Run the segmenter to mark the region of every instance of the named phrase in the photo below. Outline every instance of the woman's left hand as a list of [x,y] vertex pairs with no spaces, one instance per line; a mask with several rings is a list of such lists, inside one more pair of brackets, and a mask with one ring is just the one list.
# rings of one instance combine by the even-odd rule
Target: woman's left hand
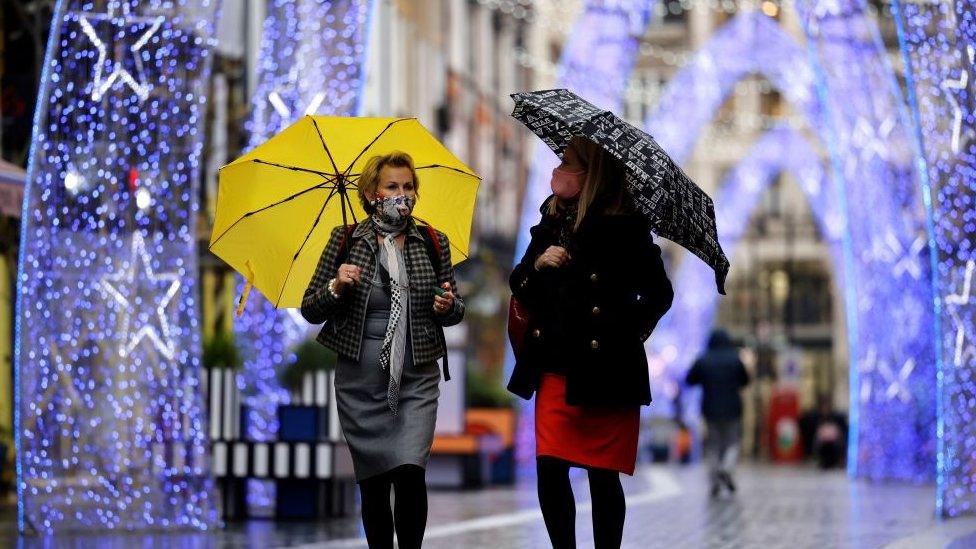
[[444,315],[448,313],[453,309],[454,303],[454,295],[451,291],[450,283],[446,282],[440,285],[445,291],[443,296],[434,295],[434,305],[433,303],[434,312],[439,315]]

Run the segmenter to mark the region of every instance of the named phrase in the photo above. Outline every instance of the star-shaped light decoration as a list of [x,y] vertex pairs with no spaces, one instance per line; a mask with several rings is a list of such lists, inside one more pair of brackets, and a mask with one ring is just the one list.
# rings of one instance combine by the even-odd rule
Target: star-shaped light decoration
[[927,243],[924,236],[917,236],[910,246],[906,247],[895,233],[889,229],[882,235],[874,235],[871,239],[871,245],[861,253],[862,260],[867,263],[874,262],[890,265],[892,274],[897,277],[907,274],[917,280],[922,276],[922,269],[920,255]]
[[976,342],[972,341],[972,331],[976,330],[973,326],[971,318],[968,323],[964,317],[964,308],[970,307],[969,312],[972,316],[973,294],[973,275],[976,270],[976,261],[970,260],[967,264],[963,275],[962,286],[958,292],[946,296],[945,301],[947,311],[952,319],[952,325],[948,328],[955,331],[953,355],[953,366],[958,367],[964,366],[964,360],[972,360],[976,363]]
[[895,116],[888,116],[877,127],[870,121],[862,117],[858,117],[851,138],[852,143],[857,148],[859,157],[868,162],[875,157],[885,161],[889,160],[889,138],[895,126]]
[[919,280],[922,274],[922,265],[920,259],[922,251],[926,248],[927,242],[923,236],[917,236],[908,250],[903,253],[893,266],[893,271],[896,276],[900,276],[907,273],[915,280]]
[[815,4],[813,11],[813,15],[819,18],[830,16],[837,16],[843,14],[843,5],[842,0],[821,0]]
[[176,352],[175,344],[172,339],[166,308],[179,291],[181,285],[179,273],[154,273],[142,233],[136,232],[132,238],[131,253],[124,269],[100,280],[99,285],[112,299],[118,305],[121,318],[120,331],[127,339],[121,354],[126,358],[143,340],[148,340],[162,355],[171,360]]
[[[108,13],[96,13],[86,12],[78,18],[83,32],[93,44],[98,52],[93,78],[92,98],[97,101],[101,99],[115,84],[120,82],[131,89],[141,101],[147,99],[151,86],[145,76],[141,54],[141,50],[153,35],[158,31],[165,19],[161,16],[148,18],[131,16],[128,2],[117,0],[109,3]],[[95,29],[91,21],[107,21],[110,32],[103,38]],[[135,75],[125,66],[128,57],[134,68]],[[122,16],[115,14],[120,4],[122,9]],[[111,46],[114,55],[109,59],[108,51]],[[129,43],[134,34],[135,40]]]
[[882,381],[887,383],[884,393],[885,400],[890,401],[897,397],[904,403],[909,403],[913,397],[909,389],[909,379],[916,366],[914,358],[910,358],[905,361],[896,374],[892,369],[888,360],[880,358],[876,347],[872,345],[868,349],[864,358],[859,361],[860,385],[860,399],[862,403],[869,403],[874,397],[874,387],[873,382],[876,377],[880,377]]
[[[272,106],[282,119],[290,123],[297,117],[293,117],[293,109],[299,106],[298,103],[302,98],[302,94],[300,90],[295,90],[294,87],[299,81],[300,76],[299,71],[299,63],[295,63],[288,72],[287,76],[283,81],[289,83],[288,85],[293,87],[290,91],[280,85],[268,94],[268,100]],[[312,97],[306,105],[302,115],[315,115],[325,98],[325,93],[321,91],[317,91]],[[296,96],[290,107],[284,99],[283,96]],[[303,50],[301,47],[298,54],[302,54]]]
[[[274,90],[269,95],[268,99],[274,108],[283,119],[291,121],[292,117],[292,111],[286,104],[278,90]],[[314,115],[323,102],[325,96],[324,92],[317,92],[309,102],[303,112],[304,115]]]
[[885,392],[886,400],[890,401],[897,397],[904,403],[909,403],[912,398],[912,393],[908,390],[909,382],[909,378],[915,369],[916,365],[914,358],[909,358],[904,362],[896,375],[888,366],[887,362],[883,362],[879,363],[879,371],[889,384]]
[[[976,61],[976,47],[967,44],[963,67],[958,78],[945,80],[940,85],[944,92],[953,114],[951,139],[950,144],[952,152],[958,154],[962,147],[964,139],[968,142],[974,135],[973,128],[968,126],[964,127],[964,121],[967,111],[971,116],[976,110],[976,74],[972,74]],[[960,99],[965,100],[964,104]]]

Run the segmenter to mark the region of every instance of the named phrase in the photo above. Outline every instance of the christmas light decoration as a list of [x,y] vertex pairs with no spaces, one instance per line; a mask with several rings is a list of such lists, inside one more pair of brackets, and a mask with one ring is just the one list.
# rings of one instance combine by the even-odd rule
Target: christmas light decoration
[[[935,445],[933,385],[934,373],[929,281],[921,209],[914,177],[915,156],[910,141],[911,130],[875,27],[860,7],[817,4],[808,18],[800,5],[811,44],[810,53],[780,29],[777,23],[759,11],[741,12],[727,24],[672,78],[645,127],[678,162],[686,161],[698,138],[738,80],[759,72],[779,90],[795,111],[805,118],[817,140],[830,151],[830,177],[820,183],[820,193],[834,192],[838,203],[819,208],[808,190],[819,223],[837,244],[832,253],[847,312],[850,348],[852,404],[851,473],[878,479],[889,478],[922,481],[932,477]],[[670,326],[679,313],[669,314],[659,326],[649,347],[654,386],[674,389],[704,341],[683,333],[703,333],[709,325],[717,296],[703,296],[696,292],[677,292],[674,311],[694,311],[701,324]],[[548,194],[547,177],[555,159],[537,157],[525,202],[518,251],[527,245],[527,230],[540,215],[532,209]],[[573,52],[573,43],[601,28],[585,20],[586,11],[564,54],[564,67],[589,58],[585,50]],[[597,68],[608,73],[590,81],[613,82],[632,65],[613,56]],[[747,216],[747,211],[735,209],[740,202],[716,200],[720,235],[723,231],[721,220]],[[847,208],[870,204],[872,216],[859,216],[856,225],[847,221]],[[604,42],[615,44],[629,36],[622,28],[606,27]],[[620,94],[598,97],[594,103],[613,109]],[[521,421],[523,444],[531,447],[531,423]],[[586,90],[586,82],[566,83],[577,91]],[[771,143],[772,149],[786,155],[791,149]],[[847,33],[844,39],[834,38],[826,29]],[[695,277],[682,269],[675,279]],[[679,330],[683,334],[680,346],[672,344]],[[854,66],[867,68],[853,76]]]
[[19,530],[55,533],[71,530],[207,529],[217,525],[199,381],[196,218],[199,160],[217,5],[215,1],[158,0],[154,2],[61,0],[56,6],[41,80],[25,194],[15,341]]
[[892,6],[906,68],[910,102],[918,130],[914,136],[922,153],[921,178],[928,213],[932,271],[936,273],[933,282],[935,320],[942,335],[938,342],[939,371],[937,375],[938,405],[938,455],[936,479],[936,510],[940,516],[955,516],[976,512],[976,422],[973,417],[976,409],[976,298],[973,294],[973,276],[976,269],[976,104],[976,5],[972,0],[959,0],[955,2],[913,3],[897,0]]
[[845,308],[849,333],[851,403],[848,472],[857,477],[925,482],[934,479],[936,458],[936,334],[932,305],[932,274],[926,244],[926,225],[911,120],[874,19],[863,0],[796,0],[796,9],[807,35],[811,63],[817,75],[818,94],[824,104],[825,144],[830,153],[834,180],[843,185],[842,200],[848,213],[848,232],[845,238]]
[[[845,216],[839,205],[822,161],[806,138],[793,128],[779,127],[766,133],[753,146],[722,183],[716,197],[716,213],[722,247],[732,258],[764,193],[780,173],[790,174],[800,187],[810,206],[821,237],[828,247],[835,283],[843,284],[841,241],[845,230]],[[703,261],[682,261],[672,277],[676,298],[667,320],[656,329],[651,345],[650,365],[654,386],[656,414],[672,415],[671,403],[679,391],[686,367],[703,351],[713,324],[718,304],[717,300],[701,292],[714,277]],[[684,413],[689,418],[697,417],[698,399],[685,401]]]

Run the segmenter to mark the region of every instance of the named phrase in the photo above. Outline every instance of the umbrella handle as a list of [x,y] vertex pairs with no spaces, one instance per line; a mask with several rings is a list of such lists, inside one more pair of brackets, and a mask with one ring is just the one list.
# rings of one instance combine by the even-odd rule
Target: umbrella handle
[[247,282],[242,292],[236,312],[236,317],[239,318],[243,315],[244,308],[248,300],[250,292],[253,286],[254,274],[251,265],[250,260],[245,260],[245,267],[248,272],[246,278]]

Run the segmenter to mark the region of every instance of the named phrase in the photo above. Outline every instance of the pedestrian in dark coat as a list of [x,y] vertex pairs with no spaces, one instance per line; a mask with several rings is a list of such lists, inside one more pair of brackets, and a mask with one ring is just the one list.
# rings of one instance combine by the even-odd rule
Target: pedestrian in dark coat
[[741,435],[742,398],[739,391],[749,383],[749,376],[727,332],[719,329],[712,332],[709,339],[706,352],[698,358],[687,374],[686,383],[690,385],[702,385],[701,409],[707,425],[706,452],[710,464],[711,494],[716,497],[723,487],[734,493],[735,486],[732,474],[737,460]]
[[646,354],[643,344],[672,302],[673,291],[663,266],[660,248],[653,243],[648,223],[636,212],[624,185],[623,166],[608,153],[587,139],[573,138],[552,178],[553,195],[542,206],[542,221],[531,229],[532,241],[509,279],[514,296],[529,310],[531,320],[508,387],[515,394],[529,400],[535,394],[538,485],[540,504],[553,547],[575,547],[575,505],[567,471],[573,466],[588,469],[592,504],[596,547],[619,547],[626,511],[618,473],[633,474],[636,458],[640,406],[651,402]]

